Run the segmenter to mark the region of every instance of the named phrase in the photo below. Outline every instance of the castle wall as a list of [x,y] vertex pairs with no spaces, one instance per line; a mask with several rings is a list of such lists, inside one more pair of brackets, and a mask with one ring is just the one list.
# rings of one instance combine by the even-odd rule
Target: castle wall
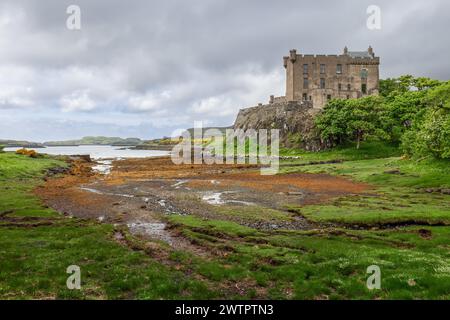
[[[284,63],[286,70],[286,101],[298,101],[307,100],[312,101],[314,108],[322,108],[330,98],[357,98],[367,95],[374,95],[378,94],[379,71],[379,58],[374,56],[370,57],[361,57],[355,58],[347,54],[337,55],[303,55],[297,54],[295,50],[291,50],[290,55],[284,58]],[[361,72],[364,68],[367,72],[367,79],[361,79]],[[362,84],[366,84],[366,94],[362,90]],[[341,73],[337,72],[337,65],[341,65]],[[307,78],[307,88],[304,87],[304,79]],[[325,82],[324,88],[321,87],[321,81]],[[304,65],[308,66],[306,72]]]

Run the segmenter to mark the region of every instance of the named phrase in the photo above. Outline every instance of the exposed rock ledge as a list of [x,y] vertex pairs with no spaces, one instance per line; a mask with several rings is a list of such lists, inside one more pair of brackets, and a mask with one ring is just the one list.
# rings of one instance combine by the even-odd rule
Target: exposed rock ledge
[[304,102],[283,102],[275,102],[269,104],[243,109],[240,110],[234,124],[234,129],[241,129],[245,130],[250,129],[280,129],[280,142],[283,146],[290,147],[299,147],[313,151],[317,151],[325,148],[326,146],[317,135],[314,125],[314,117],[321,110],[313,108],[308,101]]

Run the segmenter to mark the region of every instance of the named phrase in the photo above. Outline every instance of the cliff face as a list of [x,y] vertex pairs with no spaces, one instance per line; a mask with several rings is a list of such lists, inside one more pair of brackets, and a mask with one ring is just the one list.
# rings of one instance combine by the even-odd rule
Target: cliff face
[[307,150],[316,151],[325,147],[316,133],[314,127],[314,116],[321,111],[312,108],[308,102],[276,102],[269,104],[240,110],[234,124],[234,129],[241,129],[245,130],[250,129],[280,129],[280,144],[287,147],[300,147]]

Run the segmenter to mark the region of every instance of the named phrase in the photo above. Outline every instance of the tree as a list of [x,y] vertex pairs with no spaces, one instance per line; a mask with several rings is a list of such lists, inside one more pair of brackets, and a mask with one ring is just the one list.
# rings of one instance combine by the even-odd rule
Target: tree
[[384,122],[386,121],[387,113],[381,97],[372,96],[359,99],[347,100],[332,100],[326,105],[323,111],[316,119],[316,125],[321,134],[321,138],[329,141],[334,145],[349,141],[356,142],[356,148],[359,149],[361,142],[365,140],[369,137],[380,139],[387,139],[388,135],[384,128]]
[[402,140],[402,147],[406,154],[420,156],[431,155],[437,158],[450,158],[450,81],[428,91],[424,101],[427,106],[424,112],[417,115],[412,128],[403,135]]

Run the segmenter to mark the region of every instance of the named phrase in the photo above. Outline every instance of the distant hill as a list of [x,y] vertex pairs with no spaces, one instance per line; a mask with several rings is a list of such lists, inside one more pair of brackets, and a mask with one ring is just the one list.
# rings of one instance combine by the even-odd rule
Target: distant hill
[[[134,147],[134,149],[147,150],[172,150],[173,146],[179,143],[178,139],[172,140],[169,136],[161,138],[150,140],[143,141],[143,143]],[[233,125],[228,127],[206,127],[202,128],[203,133],[209,129],[218,129],[221,133],[225,133],[226,129],[233,129]],[[194,128],[190,128],[183,131],[189,133],[192,139],[194,137]]]
[[92,136],[88,136],[78,140],[52,141],[44,142],[44,146],[68,146],[91,145],[102,145],[125,146],[136,146],[141,144],[144,142],[138,138],[127,138],[113,137],[95,136],[97,137]]
[[[216,129],[220,131],[220,132],[224,134],[227,129],[233,129],[233,126],[230,126],[226,127],[203,127],[201,132],[206,133],[204,132],[210,129]],[[190,136],[193,137],[194,135],[194,128],[190,128],[185,130],[185,131],[189,132]]]
[[14,147],[33,148],[41,148],[45,146],[41,143],[32,142],[28,141],[12,140],[4,140],[0,139],[0,146],[7,147]]

